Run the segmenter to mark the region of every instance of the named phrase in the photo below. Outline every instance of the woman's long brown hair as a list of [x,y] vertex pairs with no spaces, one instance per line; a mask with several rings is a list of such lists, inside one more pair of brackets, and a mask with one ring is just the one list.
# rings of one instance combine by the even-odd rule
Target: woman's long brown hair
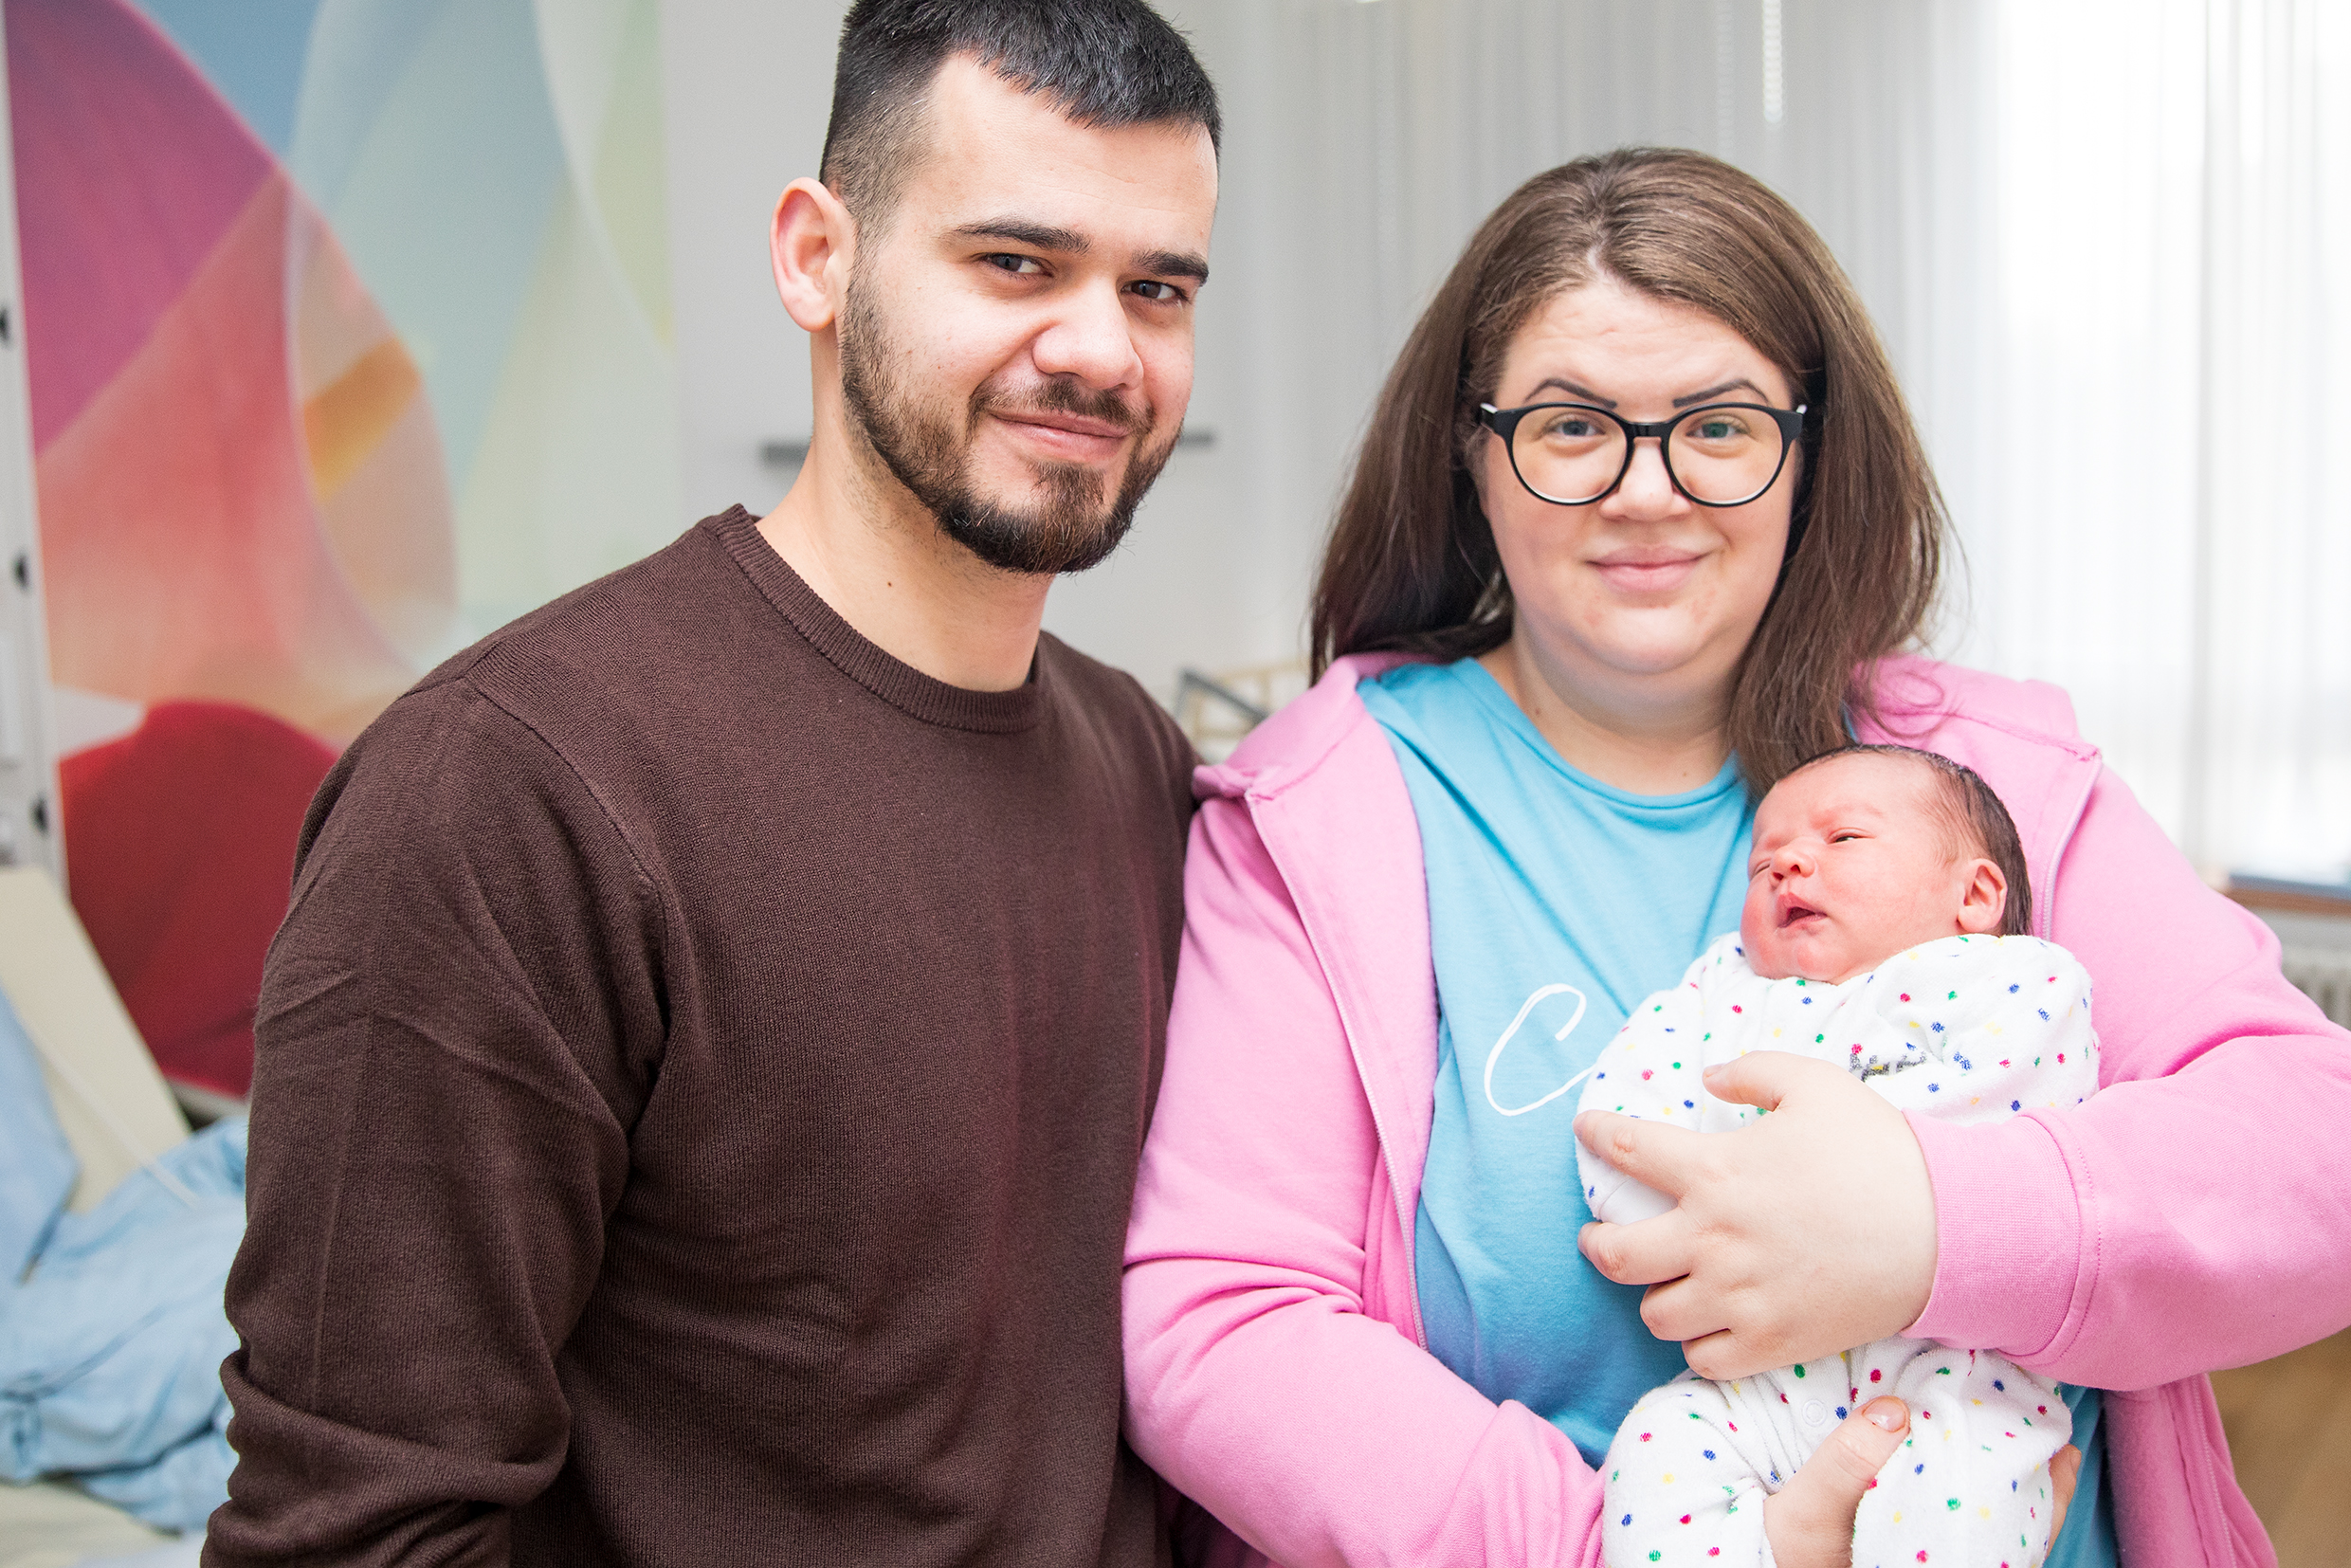
[[1474,444],[1492,437],[1475,421],[1479,403],[1491,399],[1512,337],[1550,299],[1598,278],[1700,310],[1727,325],[1777,367],[1810,408],[1787,551],[1778,584],[1735,674],[1726,734],[1757,795],[1804,759],[1847,743],[1846,713],[1868,709],[1860,671],[1923,636],[1938,594],[1948,520],[1896,380],[1863,306],[1820,238],[1790,206],[1751,176],[1701,153],[1632,148],[1577,160],[1529,179],[1483,224],[1418,323],[1385,383],[1324,553],[1312,605],[1314,673],[1345,653],[1394,649],[1449,659],[1481,654],[1504,644],[1512,630],[1512,598],[1468,470]]

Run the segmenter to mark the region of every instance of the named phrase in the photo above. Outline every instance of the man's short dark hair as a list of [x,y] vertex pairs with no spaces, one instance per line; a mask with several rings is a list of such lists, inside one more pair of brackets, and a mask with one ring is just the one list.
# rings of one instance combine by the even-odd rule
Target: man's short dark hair
[[1972,769],[1935,753],[1900,745],[1855,743],[1807,759],[1788,776],[1838,757],[1855,755],[1883,755],[1925,766],[1933,775],[1936,797],[1954,853],[1981,855],[1998,866],[2007,883],[2006,903],[1998,935],[2030,935],[2032,897],[2020,835],[2003,802],[1984,779]]
[[966,54],[1024,92],[1043,95],[1071,121],[1096,129],[1163,123],[1201,125],[1220,146],[1221,119],[1214,88],[1182,35],[1141,0],[856,0],[844,22],[820,177],[863,226],[884,223],[920,132],[931,82],[948,58]]

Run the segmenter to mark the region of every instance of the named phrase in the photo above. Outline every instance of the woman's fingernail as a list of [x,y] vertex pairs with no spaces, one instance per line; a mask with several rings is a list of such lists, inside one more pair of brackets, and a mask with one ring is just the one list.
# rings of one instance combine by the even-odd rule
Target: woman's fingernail
[[1906,1407],[1902,1400],[1888,1396],[1872,1401],[1863,1413],[1872,1424],[1888,1432],[1899,1431],[1906,1425],[1907,1413]]

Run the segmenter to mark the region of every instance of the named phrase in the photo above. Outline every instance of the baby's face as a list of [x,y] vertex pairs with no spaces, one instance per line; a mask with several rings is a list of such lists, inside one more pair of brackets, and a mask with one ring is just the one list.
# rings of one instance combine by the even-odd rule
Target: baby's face
[[1767,794],[1756,811],[1748,891],[1740,927],[1743,951],[1756,973],[1767,978],[1799,977],[1839,984],[1920,943],[1964,932],[1997,930],[2001,900],[1992,899],[1987,924],[1980,893],[1971,904],[1970,887],[1990,862],[1952,853],[1934,792],[1934,778],[1922,764],[1881,755],[1858,754],[1821,763],[1786,777]]

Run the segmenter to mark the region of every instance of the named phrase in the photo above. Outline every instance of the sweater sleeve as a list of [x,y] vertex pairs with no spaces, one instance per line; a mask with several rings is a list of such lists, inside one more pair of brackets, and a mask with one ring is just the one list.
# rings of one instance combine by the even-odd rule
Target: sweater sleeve
[[1124,1310],[1129,1436],[1139,1452],[1168,1480],[1286,1568],[1331,1564],[1583,1564],[1596,1561],[1601,1485],[1562,1433],[1519,1404],[1490,1402],[1366,1305],[1378,1275],[1375,1215],[1394,1201],[1373,1111],[1353,1064],[1347,1032],[1302,921],[1242,802],[1212,801],[1195,819],[1186,879],[1186,933],[1170,1023],[1165,1074],[1141,1168],[1128,1248]]
[[2276,938],[2255,918],[2206,887],[2123,783],[2103,769],[2056,877],[2051,936],[2079,957],[2092,976],[2103,1090],[2078,1108],[2031,1112],[1996,1126],[1963,1128],[1912,1117],[1937,1194],[1939,1257],[1932,1295],[1912,1333],[1970,1348],[1996,1348],[2027,1367],[2080,1385],[2141,1390],[2200,1372],[2265,1359],[2351,1323],[2351,1188],[2342,1177],[2340,1130],[2351,1121],[2351,1039],[2281,976]]
[[544,743],[465,684],[450,683],[406,697],[355,744],[323,784],[305,825],[291,911],[271,950],[258,1011],[246,1236],[228,1285],[228,1308],[242,1343],[223,1368],[239,1463],[206,1544],[208,1564],[504,1563],[510,1510],[544,1489],[564,1463],[570,1425],[557,1358],[598,1273],[605,1228],[629,1168],[628,1132],[648,1089],[661,1041],[658,903],[627,846],[590,792]]

